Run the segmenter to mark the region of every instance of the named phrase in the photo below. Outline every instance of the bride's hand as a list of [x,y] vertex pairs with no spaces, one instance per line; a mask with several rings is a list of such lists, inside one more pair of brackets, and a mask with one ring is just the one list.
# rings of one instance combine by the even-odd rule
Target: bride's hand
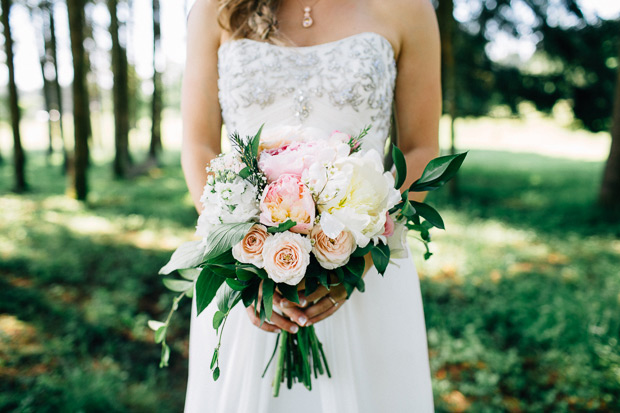
[[[265,320],[261,325],[259,314],[254,305],[247,307],[247,312],[251,322],[256,326],[265,331],[278,333],[282,329],[294,334],[297,333],[299,326],[307,326],[312,324],[308,322],[309,317],[301,308],[305,307],[306,303],[310,302],[300,293],[300,305],[295,304],[285,299],[278,291],[274,291],[273,300],[273,306],[281,311],[282,316],[274,311],[269,321]],[[261,302],[262,296],[262,285],[259,291],[259,298],[258,302]]]

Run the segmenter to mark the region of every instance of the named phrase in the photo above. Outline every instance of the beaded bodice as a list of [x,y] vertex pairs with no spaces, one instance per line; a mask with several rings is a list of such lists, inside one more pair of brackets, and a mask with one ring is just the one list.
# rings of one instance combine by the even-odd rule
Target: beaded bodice
[[284,47],[248,39],[231,40],[223,44],[218,51],[219,97],[224,122],[229,133],[236,131],[243,135],[254,134],[263,123],[266,128],[282,126],[310,126],[324,129],[327,133],[336,130],[355,135],[366,126],[371,125],[371,131],[362,144],[367,148],[372,147],[382,153],[389,130],[396,71],[393,49],[389,41],[378,33],[366,32],[328,43],[305,47]]

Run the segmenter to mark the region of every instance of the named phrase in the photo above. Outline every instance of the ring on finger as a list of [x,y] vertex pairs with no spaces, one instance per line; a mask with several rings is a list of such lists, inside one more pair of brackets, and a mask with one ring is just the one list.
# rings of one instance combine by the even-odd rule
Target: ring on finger
[[339,304],[334,298],[329,295],[327,295],[327,297],[332,303],[334,307],[338,307],[339,305]]

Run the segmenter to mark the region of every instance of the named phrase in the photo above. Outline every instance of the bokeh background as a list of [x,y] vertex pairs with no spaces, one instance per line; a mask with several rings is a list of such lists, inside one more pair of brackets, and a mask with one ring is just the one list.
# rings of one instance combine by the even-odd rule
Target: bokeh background
[[[419,270],[425,306],[435,401],[438,412],[509,412],[620,411],[620,226],[617,209],[620,204],[620,2],[613,0],[441,0],[435,4],[442,33],[444,105],[440,139],[444,152],[470,150],[457,182],[427,198],[446,216],[447,232],[435,231],[430,261],[421,260],[422,244],[410,239]],[[178,163],[181,134],[179,103],[184,56],[186,3],[180,0],[0,0],[4,44],[0,77],[0,409],[4,412],[169,412],[182,410],[187,372],[189,303],[183,306],[169,335],[172,346],[171,368],[158,369],[159,348],[145,322],[164,317],[171,299],[156,273],[179,244],[192,238],[196,217]]]

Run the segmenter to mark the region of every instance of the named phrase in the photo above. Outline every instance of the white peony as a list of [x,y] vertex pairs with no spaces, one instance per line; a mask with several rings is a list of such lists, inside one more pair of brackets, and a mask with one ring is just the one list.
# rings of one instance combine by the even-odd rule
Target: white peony
[[318,210],[321,214],[320,223],[323,230],[327,236],[334,239],[345,229],[352,233],[358,246],[364,247],[374,238],[382,234],[385,230],[386,212],[398,203],[401,199],[400,192],[394,188],[394,177],[388,172],[384,172],[382,160],[379,154],[372,149],[362,154],[351,156],[337,160],[333,166],[334,170],[328,179],[320,199],[317,203]]
[[306,269],[310,261],[310,254],[312,247],[310,240],[306,237],[299,234],[286,231],[287,232],[277,233],[265,239],[263,247],[263,256],[264,268],[271,279],[277,283],[285,283],[289,285],[296,285],[300,283],[305,275]]

